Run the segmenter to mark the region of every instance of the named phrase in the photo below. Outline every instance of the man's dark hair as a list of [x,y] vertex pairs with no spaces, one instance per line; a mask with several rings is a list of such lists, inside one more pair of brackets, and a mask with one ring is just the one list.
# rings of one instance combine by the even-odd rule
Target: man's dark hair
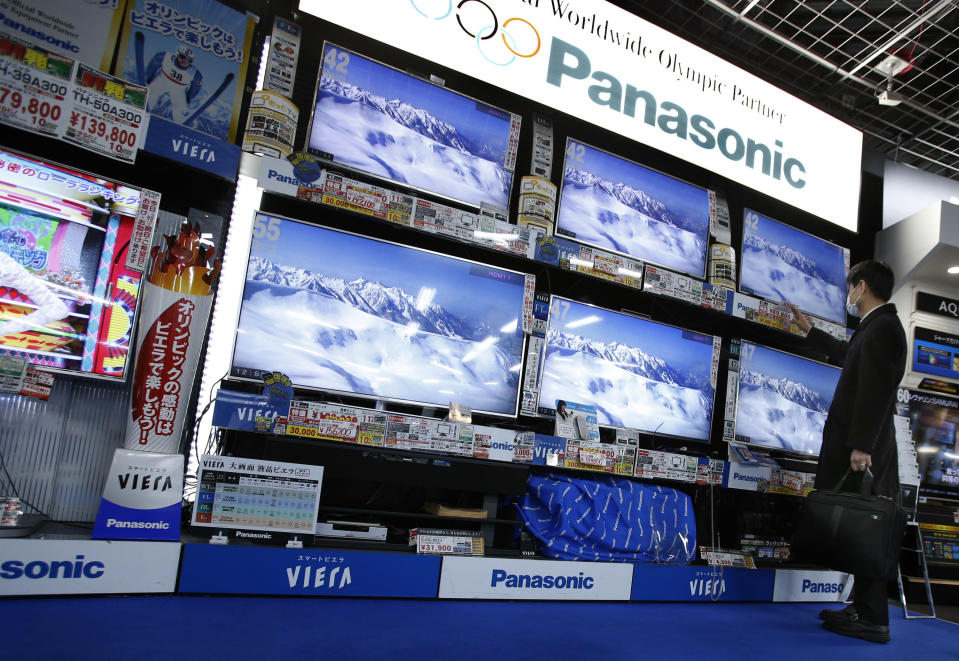
[[890,266],[884,262],[873,260],[867,260],[858,263],[849,270],[847,277],[847,282],[850,288],[857,286],[861,281],[865,281],[872,294],[884,302],[888,302],[892,294],[894,283],[894,273]]

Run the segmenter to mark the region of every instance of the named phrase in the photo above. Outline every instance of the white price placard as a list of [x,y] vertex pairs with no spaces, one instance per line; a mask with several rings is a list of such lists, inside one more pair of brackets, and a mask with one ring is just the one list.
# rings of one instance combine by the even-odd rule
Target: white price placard
[[147,114],[146,110],[147,88],[109,75],[81,63],[77,65],[72,93],[72,106],[63,139],[88,150],[119,160],[131,163],[135,161],[137,150],[142,147],[146,133]]
[[0,123],[52,137],[59,137],[63,132],[69,112],[69,93],[72,88],[71,77],[74,62],[70,59],[0,34]]

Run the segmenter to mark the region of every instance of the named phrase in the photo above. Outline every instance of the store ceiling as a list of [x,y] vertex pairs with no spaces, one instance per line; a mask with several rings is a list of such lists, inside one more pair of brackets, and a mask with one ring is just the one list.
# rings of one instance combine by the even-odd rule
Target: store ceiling
[[[866,147],[897,161],[943,176],[959,180],[959,0],[688,0],[620,0],[614,3],[728,60],[863,131]],[[912,68],[892,77],[892,90],[905,98],[898,106],[880,106],[876,95],[887,87],[887,76],[878,67],[890,52],[912,63]]]

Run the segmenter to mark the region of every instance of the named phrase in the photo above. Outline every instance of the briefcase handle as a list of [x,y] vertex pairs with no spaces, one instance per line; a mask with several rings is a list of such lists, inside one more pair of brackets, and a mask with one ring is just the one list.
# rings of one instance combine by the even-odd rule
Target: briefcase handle
[[[865,496],[869,496],[873,495],[873,487],[874,477],[871,471],[867,468],[861,482],[860,495]],[[852,471],[851,466],[845,473],[837,485],[834,490],[838,492]]]

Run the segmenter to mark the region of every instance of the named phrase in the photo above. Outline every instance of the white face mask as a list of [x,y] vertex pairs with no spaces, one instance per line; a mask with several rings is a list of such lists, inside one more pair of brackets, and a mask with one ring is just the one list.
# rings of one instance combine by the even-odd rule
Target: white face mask
[[858,303],[862,296],[861,292],[858,297],[857,295],[856,301],[852,301],[851,298],[853,292],[851,290],[847,296],[846,306],[846,310],[849,315],[857,318],[860,316],[858,308],[856,304]]

